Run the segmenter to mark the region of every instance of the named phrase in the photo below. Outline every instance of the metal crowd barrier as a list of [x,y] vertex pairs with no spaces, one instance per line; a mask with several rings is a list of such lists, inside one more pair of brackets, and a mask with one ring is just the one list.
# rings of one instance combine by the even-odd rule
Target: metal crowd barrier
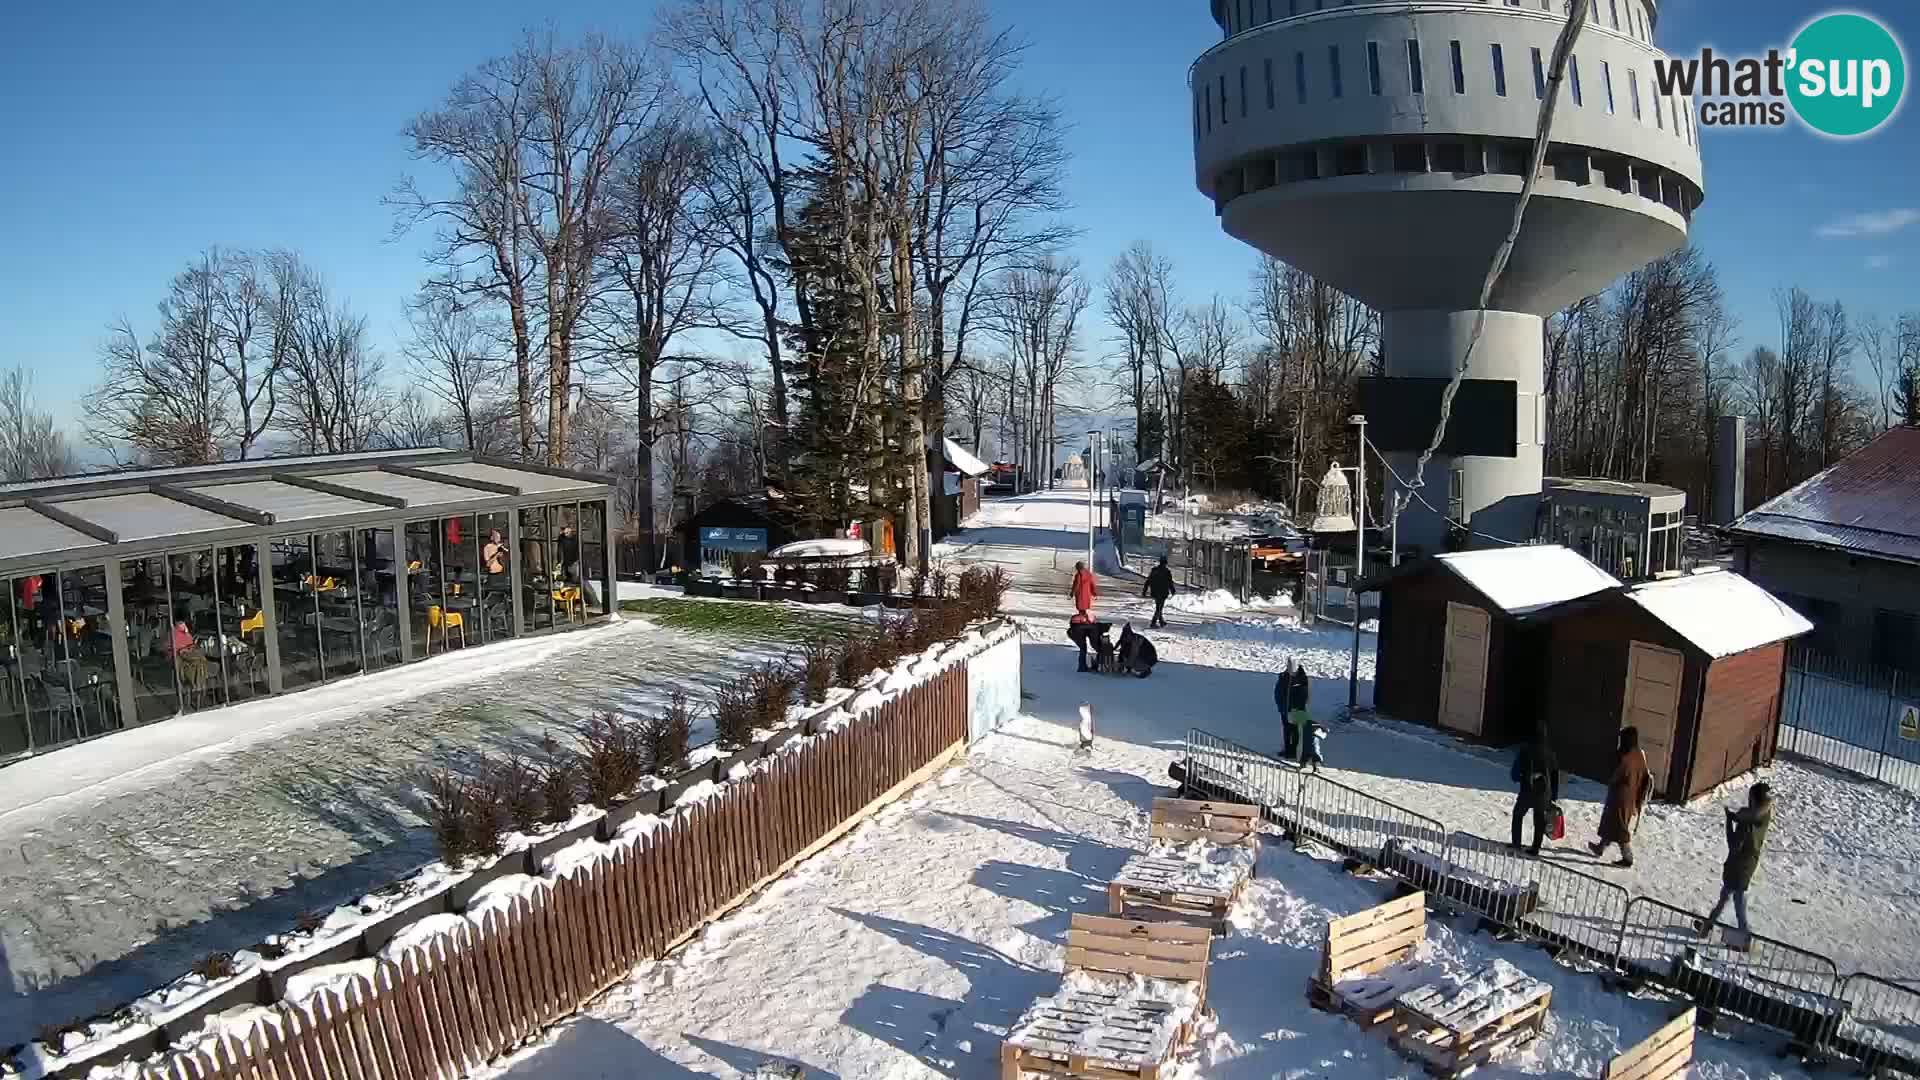
[[1235,795],[1273,810],[1281,819],[1290,816],[1298,805],[1301,774],[1268,755],[1199,729],[1190,729],[1186,742],[1186,765],[1188,782],[1217,789],[1225,794]]
[[1839,991],[1843,1012],[1826,1048],[1861,1063],[1866,1069],[1897,1072],[1912,1077],[1920,1077],[1920,989],[1864,973],[1856,973],[1843,980]]
[[1303,774],[1298,808],[1296,837],[1314,840],[1374,866],[1386,869],[1385,860],[1391,859],[1416,886],[1423,887],[1445,869],[1446,832],[1440,822],[1315,773]]
[[1623,886],[1579,872],[1551,859],[1526,857],[1503,842],[1457,831],[1450,836],[1447,850],[1450,881],[1445,888],[1464,891],[1471,909],[1513,932],[1551,946],[1576,950],[1590,959],[1612,966],[1615,961],[1618,936],[1631,896]]

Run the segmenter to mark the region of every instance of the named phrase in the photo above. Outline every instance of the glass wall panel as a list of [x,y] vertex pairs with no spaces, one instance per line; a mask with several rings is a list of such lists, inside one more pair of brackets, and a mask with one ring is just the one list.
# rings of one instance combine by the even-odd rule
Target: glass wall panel
[[292,535],[273,538],[270,543],[274,589],[273,601],[283,689],[291,690],[316,684],[324,678],[318,631],[318,597],[315,586],[326,584],[316,573],[310,535]]
[[265,615],[262,609],[256,545],[246,544],[217,549],[218,632],[208,644],[220,665],[224,699],[228,701],[246,700],[267,693],[268,683],[265,661]]
[[398,664],[401,658],[400,641],[401,612],[396,587],[393,529],[360,529],[358,537],[358,573],[365,662],[368,670],[378,670]]
[[404,527],[404,544],[407,561],[408,587],[408,614],[414,657],[418,658],[429,654],[427,631],[432,610],[437,607],[440,590],[440,545],[437,519],[407,522]]
[[71,667],[70,678],[76,706],[75,727],[66,736],[88,738],[119,729],[120,723],[112,623],[109,618],[105,570],[103,566],[74,568],[59,575],[66,641]]
[[120,565],[123,602],[137,722],[143,724],[172,716],[179,711],[179,693],[169,647],[172,623],[167,560],[158,556],[135,560],[123,560]]
[[0,761],[31,750],[28,667],[30,661],[38,671],[38,650],[23,636],[24,624],[18,609],[18,592],[21,582],[13,579],[0,579],[0,638]]
[[317,533],[313,538],[316,581],[314,589],[317,613],[316,622],[322,647],[323,674],[328,680],[363,671],[361,607],[356,548],[352,531]]
[[81,737],[80,701],[72,686],[74,659],[69,648],[73,629],[64,616],[61,574],[50,572],[22,576],[17,594],[19,630],[23,638],[35,647],[23,668],[29,691],[29,737],[34,749],[42,749]]
[[529,507],[519,510],[522,536],[522,603],[525,622],[529,631],[549,629],[554,625],[553,583],[552,578],[554,551],[549,541],[548,520],[544,507]]
[[224,653],[219,636],[219,605],[217,572],[212,548],[167,554],[171,606],[169,631],[166,641],[167,654],[173,665],[182,711],[192,711],[223,703],[227,689],[223,674]]
[[440,529],[442,585],[438,600],[442,613],[436,618],[429,614],[429,627],[443,647],[460,648],[480,641],[479,576],[480,539],[477,530],[477,519],[470,515],[442,519]]
[[552,596],[555,609],[554,620],[556,625],[572,624],[584,619],[584,604],[580,582],[580,543],[577,504],[567,503],[546,506],[549,535],[553,536],[552,548],[555,566]]
[[588,610],[592,615],[607,615],[614,597],[614,589],[609,584],[605,535],[605,501],[580,503],[581,573]]
[[508,638],[513,634],[511,582],[510,516],[506,513],[498,512],[480,516],[480,529],[483,534],[480,551],[480,614],[477,620],[481,641],[493,641]]

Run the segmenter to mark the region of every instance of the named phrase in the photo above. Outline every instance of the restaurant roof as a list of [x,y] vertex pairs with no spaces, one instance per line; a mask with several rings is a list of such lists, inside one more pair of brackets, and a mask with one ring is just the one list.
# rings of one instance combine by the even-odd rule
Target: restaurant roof
[[0,575],[54,563],[71,564],[163,550],[215,532],[244,541],[249,532],[270,536],[297,522],[301,532],[362,523],[375,518],[406,518],[454,512],[469,513],[549,502],[559,498],[603,498],[610,494],[610,478],[541,465],[483,460],[445,449],[410,449],[338,455],[256,459],[199,466],[109,472],[0,485]]
[[1730,531],[1735,534],[1798,542],[1906,562],[1920,562],[1920,447],[1920,427],[1902,426],[1889,429],[1868,445],[1735,520]]

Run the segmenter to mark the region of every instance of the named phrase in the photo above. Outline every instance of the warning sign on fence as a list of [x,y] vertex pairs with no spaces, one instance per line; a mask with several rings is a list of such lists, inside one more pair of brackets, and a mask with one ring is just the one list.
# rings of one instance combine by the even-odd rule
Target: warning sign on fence
[[1903,707],[1899,724],[1900,735],[1903,739],[1910,740],[1920,739],[1920,706],[1908,704]]

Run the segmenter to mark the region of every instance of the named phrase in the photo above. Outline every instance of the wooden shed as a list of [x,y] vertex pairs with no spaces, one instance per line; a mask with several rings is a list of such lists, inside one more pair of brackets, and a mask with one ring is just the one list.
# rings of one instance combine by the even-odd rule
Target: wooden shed
[[1543,612],[1540,629],[1547,641],[1545,703],[1554,746],[1564,769],[1603,782],[1612,774],[1618,731],[1629,724],[1637,727],[1653,778],[1656,798],[1680,803],[1773,759],[1786,671],[1786,641],[1810,630],[1812,625],[1786,605],[1735,572],[1710,570],[1604,592]]
[[1575,553],[1555,544],[1444,554],[1406,564],[1376,582],[1381,599],[1375,686],[1375,707],[1395,719],[1437,726],[1468,738],[1502,745],[1531,736],[1540,718],[1544,640],[1532,615],[1563,602],[1620,586],[1619,582]]

